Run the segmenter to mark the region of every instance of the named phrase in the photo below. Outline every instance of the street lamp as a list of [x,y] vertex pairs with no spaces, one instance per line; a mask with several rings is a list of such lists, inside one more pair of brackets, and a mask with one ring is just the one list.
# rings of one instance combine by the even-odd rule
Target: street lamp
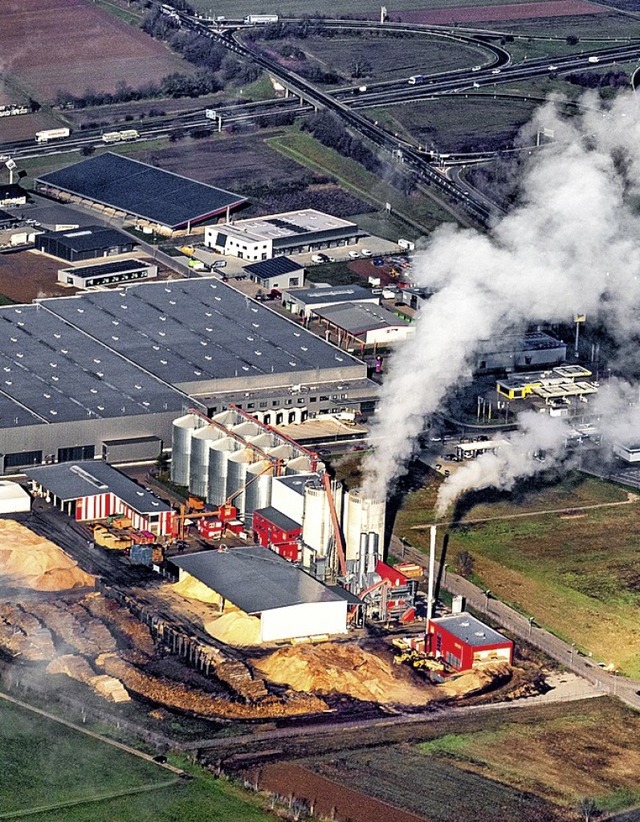
[[530,638],[532,634],[532,627],[534,623],[535,618],[531,615],[528,619],[528,637]]
[[573,664],[573,660],[575,647],[575,643],[571,643],[570,654],[570,662],[571,666]]
[[486,589],[488,590],[483,591],[483,593],[485,597],[485,613],[487,613],[488,609],[488,603],[491,592],[490,589]]

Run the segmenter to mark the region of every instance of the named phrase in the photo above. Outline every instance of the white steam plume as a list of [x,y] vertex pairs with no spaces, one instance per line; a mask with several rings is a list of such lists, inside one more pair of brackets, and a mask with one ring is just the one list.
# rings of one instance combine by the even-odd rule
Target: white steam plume
[[508,435],[509,445],[501,447],[496,453],[487,452],[465,463],[443,482],[439,489],[436,505],[436,515],[441,518],[448,508],[465,492],[491,487],[501,490],[510,490],[518,479],[531,476],[572,459],[564,446],[572,429],[565,421],[532,411],[528,411],[518,415],[519,430]]
[[489,237],[474,231],[445,226],[434,233],[426,250],[415,257],[415,281],[436,291],[417,319],[415,337],[403,344],[391,358],[371,436],[377,447],[365,464],[364,493],[382,499],[406,465],[425,420],[438,409],[447,393],[470,375],[470,361],[479,341],[506,330],[523,329],[534,321],[569,321],[575,312],[601,316],[616,339],[630,339],[640,298],[640,220],[628,205],[629,195],[637,195],[640,184],[640,118],[636,99],[631,93],[620,96],[608,110],[594,96],[585,98],[590,109],[579,118],[564,121],[551,106],[543,108],[530,128],[553,127],[557,143],[536,154],[524,175],[522,204],[497,224]]

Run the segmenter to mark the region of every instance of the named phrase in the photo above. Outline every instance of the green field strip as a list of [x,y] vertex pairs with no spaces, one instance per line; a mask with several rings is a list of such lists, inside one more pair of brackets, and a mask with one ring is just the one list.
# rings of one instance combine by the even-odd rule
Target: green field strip
[[[394,215],[421,232],[427,232],[433,229],[437,223],[446,221],[445,206],[434,200],[438,213],[430,213],[423,215],[409,214],[397,191],[351,160],[342,156],[332,149],[322,146],[309,136],[300,133],[268,138],[264,141],[276,151],[315,171],[329,175],[347,190],[351,191],[366,201],[383,208],[387,201],[391,204]],[[377,195],[373,193],[376,189],[381,193]]]
[[99,793],[91,797],[80,798],[4,813],[0,813],[0,819],[10,819],[30,816],[73,807],[95,803],[158,790],[173,786],[181,780],[176,776],[171,779],[165,781],[123,790]]

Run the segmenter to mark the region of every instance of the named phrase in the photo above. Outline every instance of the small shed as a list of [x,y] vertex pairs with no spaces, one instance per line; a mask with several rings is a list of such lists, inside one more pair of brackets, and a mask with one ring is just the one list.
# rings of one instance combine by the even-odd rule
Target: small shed
[[0,482],[0,515],[19,513],[28,513],[31,508],[31,498],[27,491],[17,483],[4,480]]
[[379,297],[372,294],[371,290],[359,285],[351,285],[347,286],[321,286],[282,294],[282,302],[293,314],[308,317],[314,312],[322,308],[349,303],[369,303],[378,305],[380,301]]
[[305,268],[287,256],[279,256],[274,258],[250,264],[244,267],[251,280],[264,289],[285,289],[304,286]]
[[505,661],[511,664],[513,657],[513,642],[498,632],[466,612],[433,619],[429,622],[426,637],[426,644],[429,652],[455,670],[459,671],[472,669],[478,663],[492,661]]

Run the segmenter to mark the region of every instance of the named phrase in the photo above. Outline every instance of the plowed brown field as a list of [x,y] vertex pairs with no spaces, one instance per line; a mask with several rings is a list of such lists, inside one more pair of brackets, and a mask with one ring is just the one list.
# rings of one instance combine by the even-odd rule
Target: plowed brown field
[[135,88],[158,79],[174,71],[191,72],[189,64],[174,56],[161,44],[142,32],[103,11],[85,0],[2,0],[2,52],[0,56],[0,75],[16,81],[18,86],[41,102],[51,101],[60,89],[79,95],[87,89],[112,92],[121,81]]

